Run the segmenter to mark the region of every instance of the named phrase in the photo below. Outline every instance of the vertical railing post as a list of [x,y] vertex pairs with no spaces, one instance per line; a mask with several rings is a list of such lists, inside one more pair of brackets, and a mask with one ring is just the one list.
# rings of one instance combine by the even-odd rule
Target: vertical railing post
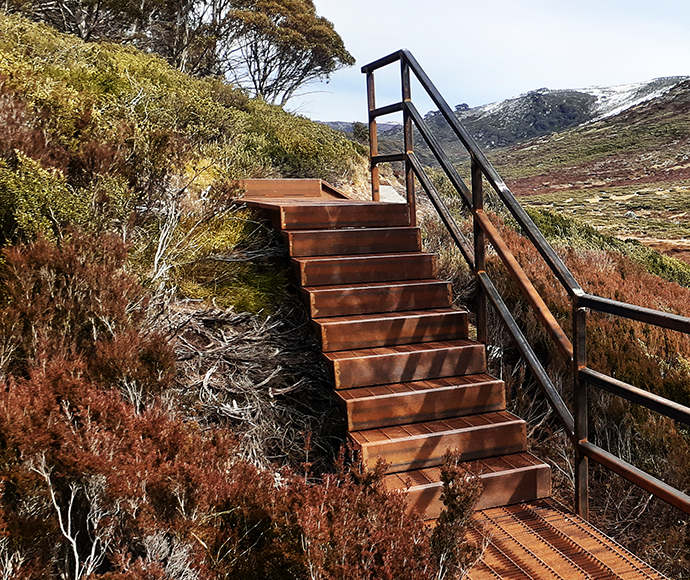
[[[415,175],[408,155],[414,152],[413,129],[413,122],[411,117],[408,112],[407,107],[403,107],[404,148],[406,156],[405,163],[406,193],[409,215],[410,226],[416,227]],[[410,68],[405,58],[401,58],[401,74],[402,96],[403,106],[411,102],[411,87]]]
[[477,300],[477,341],[483,344],[488,344],[488,336],[487,303],[486,294],[479,280],[479,274],[485,271],[485,235],[476,216],[476,211],[483,211],[484,206],[483,187],[483,175],[480,167],[474,155],[472,155],[471,162],[471,176],[473,211],[474,217],[474,247],[475,269],[475,281]]
[[573,363],[573,372],[575,436],[575,513],[585,519],[589,519],[588,458],[579,452],[579,443],[588,439],[588,416],[587,383],[579,378],[579,370],[586,367],[587,363],[586,342],[586,310],[578,306],[576,297],[573,303],[573,346],[574,350]]
[[377,164],[373,163],[373,158],[378,155],[378,146],[377,123],[376,119],[371,113],[376,107],[374,75],[373,70],[366,73],[369,122],[370,161],[372,192],[372,197],[373,201],[380,201],[379,169]]

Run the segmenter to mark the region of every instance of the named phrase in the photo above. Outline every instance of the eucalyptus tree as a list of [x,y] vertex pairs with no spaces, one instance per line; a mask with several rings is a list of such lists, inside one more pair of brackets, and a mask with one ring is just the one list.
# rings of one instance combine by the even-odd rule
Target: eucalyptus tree
[[335,70],[354,64],[354,60],[331,22],[316,13],[313,0],[5,0],[4,9],[21,13],[35,20],[46,22],[63,32],[74,34],[86,41],[106,40],[130,44],[146,51],[158,53],[179,70],[198,76],[219,76],[242,87],[252,96],[259,97],[272,104],[284,105],[302,86],[317,80],[328,80]]

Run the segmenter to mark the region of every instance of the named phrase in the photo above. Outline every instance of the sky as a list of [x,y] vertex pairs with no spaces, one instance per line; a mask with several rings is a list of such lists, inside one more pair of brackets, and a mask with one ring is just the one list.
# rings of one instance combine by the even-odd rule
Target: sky
[[[452,107],[461,103],[477,106],[513,97],[538,88],[561,89],[616,85],[644,81],[663,76],[690,75],[690,0],[314,0],[317,14],[330,20],[357,62],[355,66],[335,72],[328,83],[310,84],[286,105],[287,109],[317,120],[328,121],[366,121],[365,81],[361,66],[402,48],[410,50]],[[399,65],[393,65],[376,76],[377,106],[383,106],[400,100]],[[413,87],[413,99],[422,113],[435,108]],[[400,121],[395,115],[385,120]]]

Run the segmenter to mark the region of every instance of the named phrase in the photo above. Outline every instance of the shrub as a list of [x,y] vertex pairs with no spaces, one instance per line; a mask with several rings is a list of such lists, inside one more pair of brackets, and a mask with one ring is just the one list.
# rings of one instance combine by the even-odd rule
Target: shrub
[[[84,42],[18,17],[0,13],[0,117],[8,123],[0,144],[0,154],[14,171],[17,152],[37,163],[34,173],[56,169],[62,173],[56,184],[85,202],[85,207],[109,195],[113,181],[119,183],[118,195],[155,209],[161,201],[184,192],[196,199],[212,186],[241,178],[281,174],[291,177],[320,177],[339,181],[348,178],[364,159],[344,136],[324,126],[247,97],[237,89],[213,79],[195,79],[176,71],[159,58],[122,46]],[[6,211],[13,215],[17,212],[10,205]],[[82,215],[82,223],[94,218]]]
[[97,239],[71,230],[64,240],[54,244],[42,238],[27,246],[10,248],[5,251],[5,263],[0,280],[5,298],[0,330],[0,373],[4,375],[26,376],[52,360],[74,361],[83,364],[89,377],[96,382],[143,394],[163,390],[172,378],[174,360],[171,349],[159,335],[143,333],[144,312],[142,305],[144,295],[136,280],[124,271],[124,262],[127,255],[125,246],[114,237],[102,236]]

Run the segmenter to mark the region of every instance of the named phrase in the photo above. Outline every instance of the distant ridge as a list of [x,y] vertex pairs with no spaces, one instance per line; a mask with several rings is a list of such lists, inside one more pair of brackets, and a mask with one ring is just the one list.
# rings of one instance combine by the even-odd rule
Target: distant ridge
[[[562,131],[619,114],[645,102],[661,98],[682,82],[689,80],[689,76],[660,77],[649,81],[606,87],[595,86],[581,89],[556,89],[540,88],[509,99],[476,107],[460,104],[455,107],[455,114],[483,149],[494,149],[506,147],[545,135]],[[453,142],[453,138],[450,129],[439,111],[430,111],[424,116],[440,142]],[[402,126],[398,123],[378,123],[380,138],[387,140],[402,141]],[[352,133],[353,122],[325,122],[329,127],[347,133]],[[421,156],[425,157],[426,146],[417,139],[419,144],[416,148]]]
[[[617,114],[646,101],[661,97],[678,84],[690,78],[685,76],[659,78],[644,82],[608,87],[592,87],[581,89],[569,89],[551,90],[544,87],[507,100],[471,108],[463,104],[456,106],[456,115],[482,147],[489,149],[504,147],[547,134],[561,131]],[[426,118],[436,131],[442,142],[446,136],[450,137],[448,126],[438,110],[427,113]]]

